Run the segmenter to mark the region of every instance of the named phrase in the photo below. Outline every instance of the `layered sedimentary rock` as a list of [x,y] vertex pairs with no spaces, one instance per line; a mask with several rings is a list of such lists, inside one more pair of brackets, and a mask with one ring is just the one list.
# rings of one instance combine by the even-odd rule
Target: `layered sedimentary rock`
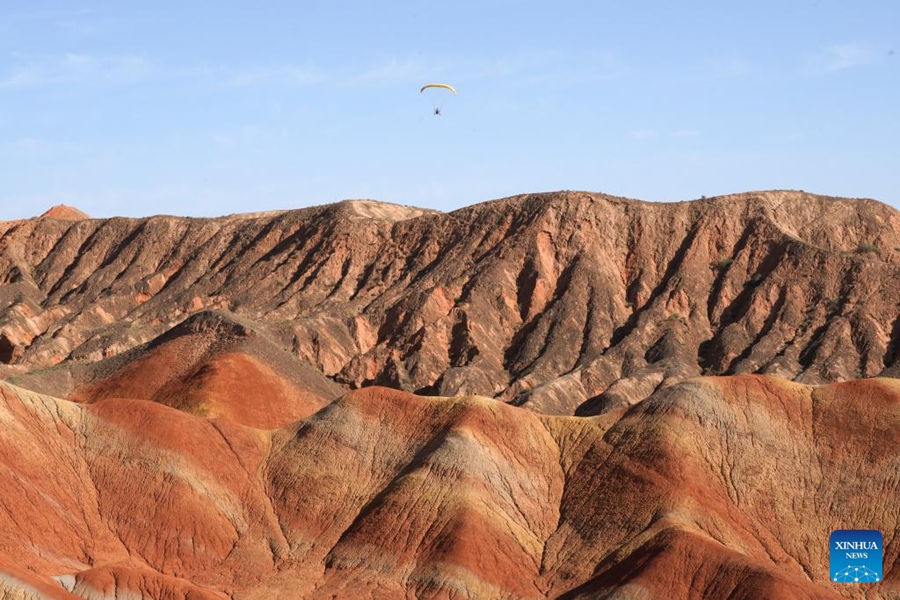
[[157,339],[111,358],[85,363],[68,363],[11,378],[12,382],[33,390],[86,403],[115,398],[152,400],[197,415],[226,418],[242,424],[260,428],[276,428],[308,416],[343,394],[346,390],[281,347],[250,323],[229,314],[213,311],[203,311],[193,315]]
[[553,414],[593,414],[631,404],[670,384],[701,374],[765,373],[812,384],[896,373],[900,344],[900,213],[880,203],[821,197],[800,192],[765,192],[670,204],[647,203],[588,193],[564,192],[508,198],[443,214],[368,201],[356,201],[303,210],[208,219],[162,218],[64,221],[44,218],[0,225],[0,356],[9,375],[63,362],[97,361],[149,342],[199,310],[221,310],[251,321],[270,339],[342,386],[354,388],[375,383],[425,394],[481,394]]
[[[900,592],[896,488],[900,471],[900,383],[886,378],[814,387],[758,376],[695,379],[658,392],[632,409],[589,418],[546,416],[481,397],[433,398],[377,387],[351,392],[314,415],[285,428],[266,431],[193,415],[149,401],[106,399],[85,406],[0,383],[0,452],[4,466],[0,538],[2,583],[10,590],[58,586],[58,597],[121,597],[131,593],[172,598],[373,597],[575,597],[760,598],[896,597]],[[885,580],[876,586],[841,586],[828,581],[828,535],[848,524],[881,530],[885,537]]]
[[[0,598],[663,598],[900,598],[900,432],[900,242],[900,214],[883,204],[772,191],[673,204],[653,204],[575,191],[504,198],[445,214],[367,200],[301,210],[204,218],[93,219],[71,207],[55,207],[39,218],[0,223]],[[877,529],[884,535],[884,571],[878,584],[840,585],[830,582],[828,540],[831,530]]]

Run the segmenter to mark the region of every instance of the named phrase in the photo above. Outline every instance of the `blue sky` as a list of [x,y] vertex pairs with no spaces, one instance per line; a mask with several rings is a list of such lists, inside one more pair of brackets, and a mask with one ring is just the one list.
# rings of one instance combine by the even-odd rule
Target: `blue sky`
[[[900,1],[830,0],[768,2],[517,2],[512,0],[376,2],[48,2],[0,1],[0,220],[36,215],[55,203],[73,204],[94,216],[172,214],[204,216],[306,206],[353,198],[369,198],[446,210],[520,192],[581,189],[650,200],[671,201],[749,190],[785,188],[852,197],[872,197],[900,207]],[[420,85],[436,80],[454,84],[460,95],[418,93]],[[432,116],[433,98],[440,98],[443,116]]]

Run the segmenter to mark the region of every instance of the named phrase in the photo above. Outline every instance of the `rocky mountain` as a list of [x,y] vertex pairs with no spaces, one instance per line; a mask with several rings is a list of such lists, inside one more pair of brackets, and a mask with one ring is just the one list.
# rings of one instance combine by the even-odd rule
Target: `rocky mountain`
[[[0,222],[0,598],[711,598],[900,598],[900,278],[900,212],[874,201],[831,198],[799,192],[752,193],[670,204],[648,203],[581,191],[516,196],[445,213],[364,200],[307,209],[198,219],[175,217],[93,219],[71,207],[57,207],[34,219]],[[834,585],[828,571],[828,535],[841,528],[878,529],[884,536],[884,580],[874,585]]]
[[[482,397],[433,398],[376,387],[351,392],[314,415],[285,428],[267,431],[241,426],[228,419],[203,418],[145,400],[105,399],[84,406],[0,383],[0,452],[6,472],[0,517],[0,587],[6,594],[51,589],[50,597],[272,598],[276,597],[657,598],[894,598],[900,595],[897,486],[900,469],[900,381],[877,379],[815,387],[759,376],[696,379],[672,386],[628,410],[618,409],[596,417],[547,416]],[[851,586],[829,583],[828,533],[849,524],[884,531],[886,577],[878,586]]]
[[512,197],[443,214],[368,201],[355,201],[296,211],[206,219],[166,217],[67,221],[45,217],[0,226],[0,357],[7,376],[53,365],[99,361],[152,341],[191,315],[204,310],[226,311],[249,321],[274,343],[349,390],[375,383],[428,395],[480,394],[551,414],[594,414],[636,402],[656,390],[697,375],[764,373],[806,383],[824,383],[894,373],[900,350],[900,213],[878,202],[829,198],[798,192],[766,192],[671,204],[645,203],[578,191]]
[[89,215],[72,206],[64,205],[56,205],[49,209],[38,218],[68,221],[77,221],[87,219],[91,219]]
[[85,403],[111,398],[147,399],[202,416],[227,418],[242,424],[260,428],[275,428],[307,417],[347,391],[306,363],[299,360],[258,331],[255,326],[232,315],[211,311],[203,311],[193,315],[157,339],[111,358],[91,363],[67,363],[48,369],[41,369],[9,379],[14,383],[31,389]]

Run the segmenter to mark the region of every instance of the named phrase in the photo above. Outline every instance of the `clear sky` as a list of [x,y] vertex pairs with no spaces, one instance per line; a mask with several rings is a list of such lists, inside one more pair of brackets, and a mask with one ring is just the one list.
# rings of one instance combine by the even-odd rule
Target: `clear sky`
[[[590,190],[649,200],[673,201],[750,190],[785,188],[852,197],[872,197],[900,207],[900,4],[897,0],[521,2],[510,0],[388,2],[72,1],[0,0],[0,220],[34,215],[59,202],[74,205],[94,216],[172,214],[203,216],[307,206],[352,198],[369,198],[446,210],[516,193],[569,189]],[[420,85],[434,81],[455,84],[460,94],[419,93]],[[433,99],[440,98],[443,116],[432,116]]]

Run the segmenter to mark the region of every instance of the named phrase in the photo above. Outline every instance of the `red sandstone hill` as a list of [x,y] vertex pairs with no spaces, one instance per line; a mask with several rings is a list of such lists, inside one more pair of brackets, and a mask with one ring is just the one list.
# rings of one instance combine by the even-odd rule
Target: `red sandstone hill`
[[[87,406],[59,400],[0,383],[0,456],[6,466],[0,520],[0,588],[7,594],[57,587],[56,597],[128,596],[189,598],[358,597],[598,598],[619,597],[714,598],[892,598],[900,594],[896,485],[900,471],[900,383],[885,378],[813,388],[762,376],[695,379],[658,392],[632,409],[591,418],[543,416],[485,398],[427,398],[379,387],[353,392],[296,425],[269,432],[243,427],[227,419],[202,418],[143,400],[103,400]],[[829,583],[827,539],[831,530],[849,525],[882,530],[885,541],[885,580],[878,585],[852,586]]]
[[765,373],[812,384],[896,373],[900,344],[900,213],[878,202],[837,199],[798,192],[765,192],[670,204],[645,203],[589,193],[562,192],[506,198],[443,214],[365,201],[248,217],[115,219],[68,222],[43,219],[23,221],[0,233],[0,359],[9,375],[64,361],[97,361],[150,341],[198,310],[222,309],[253,321],[268,337],[333,380],[353,388],[376,383],[427,394],[482,394],[553,414],[591,414],[634,403],[658,389],[699,374]]
[[[505,198],[445,214],[369,201],[218,218],[66,219],[55,216],[0,224],[0,598],[397,598],[900,598],[900,499],[900,345],[900,213],[882,204],[792,192],[751,193],[676,204],[651,204],[579,191]],[[828,574],[828,535],[839,528],[879,529],[885,540],[884,580],[875,586],[834,585]]]
[[152,400],[194,414],[213,417],[223,417],[248,426],[269,429],[286,425],[308,416],[340,396],[345,390],[309,365],[299,360],[249,323],[233,315],[219,311],[200,311],[154,341],[111,358],[91,363],[69,363],[10,378],[12,383],[45,393],[81,402],[94,402],[109,398],[124,398]]
[[86,219],[90,219],[90,216],[76,208],[66,205],[58,205],[51,208],[41,215],[39,218],[46,219],[51,219],[67,221],[77,221]]

